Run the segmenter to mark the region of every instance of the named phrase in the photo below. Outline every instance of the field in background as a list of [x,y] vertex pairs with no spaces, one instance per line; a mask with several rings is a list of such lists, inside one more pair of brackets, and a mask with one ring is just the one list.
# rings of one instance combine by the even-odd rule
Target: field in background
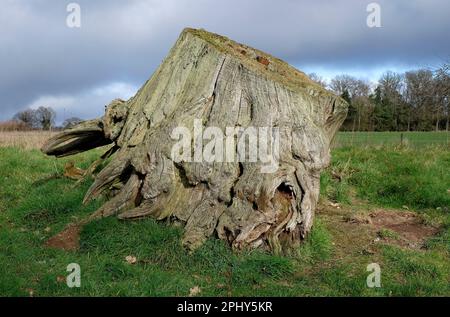
[[395,146],[400,145],[409,146],[418,148],[426,146],[441,145],[446,146],[450,146],[450,132],[441,131],[443,132],[339,132],[334,140],[333,147],[335,148],[351,146],[374,146],[391,145]]
[[[182,229],[153,220],[121,221],[114,218],[103,219],[86,225],[81,233],[80,251],[68,252],[45,247],[44,243],[69,223],[85,217],[94,211],[103,203],[102,199],[82,206],[83,197],[93,180],[89,179],[74,187],[75,181],[63,177],[65,162],[72,161],[80,168],[86,169],[103,151],[94,150],[61,160],[46,156],[39,151],[8,146],[0,149],[0,296],[188,296],[194,292],[200,296],[450,296],[450,152],[446,146],[427,147],[426,151],[415,147],[375,146],[369,151],[364,147],[346,147],[332,149],[332,165],[321,175],[321,196],[312,233],[295,253],[285,257],[276,256],[260,251],[233,253],[225,243],[213,238],[191,255],[182,248],[180,243]],[[68,288],[65,282],[68,263],[78,263],[81,268],[81,288]],[[367,266],[370,262],[381,265],[381,288],[367,288]],[[37,134],[35,141],[22,143],[22,147],[38,147],[47,137],[43,134]],[[30,140],[31,136],[24,134],[10,135],[8,145],[20,144],[14,138]],[[127,263],[126,256],[136,256],[136,264]]]
[[23,149],[36,149],[40,148],[44,144],[46,140],[55,135],[58,132],[46,131],[0,131],[0,147],[15,147]]

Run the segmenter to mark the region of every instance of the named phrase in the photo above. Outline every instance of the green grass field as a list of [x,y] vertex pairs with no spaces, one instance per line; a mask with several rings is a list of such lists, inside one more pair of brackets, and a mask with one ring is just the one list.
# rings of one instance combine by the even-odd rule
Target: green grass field
[[450,132],[444,132],[340,132],[339,131],[334,141],[334,147],[357,146],[374,146],[391,145],[395,146],[400,145],[406,145],[412,147],[421,148],[427,146],[437,145],[450,147]]
[[[36,150],[23,150],[15,148],[0,148],[0,295],[9,296],[188,296],[191,288],[199,287],[201,296],[421,296],[450,295],[450,150],[442,147],[380,147],[368,149],[363,147],[342,147],[333,151],[333,163],[321,178],[321,201],[312,233],[295,254],[286,257],[274,256],[260,251],[232,253],[226,244],[213,238],[191,255],[180,246],[181,229],[151,219],[123,222],[110,218],[97,221],[86,226],[81,234],[81,249],[76,252],[68,252],[44,247],[44,242],[71,222],[93,212],[100,204],[100,200],[83,207],[81,201],[92,180],[88,180],[74,189],[74,181],[63,178],[45,179],[54,174],[61,175],[65,161],[72,160],[80,167],[87,168],[97,157],[100,151],[93,151],[66,159],[56,159],[45,156]],[[401,214],[406,208],[417,215],[424,224],[438,228],[438,233],[426,238],[421,248],[408,248],[395,241],[399,236],[390,229],[376,230],[370,226],[345,220],[357,216],[365,217],[371,212],[382,209],[394,214]],[[65,282],[66,268],[69,263],[78,263],[81,268],[81,288],[68,288]],[[381,288],[367,288],[367,265],[374,262],[381,265]],[[124,258],[129,255],[136,256],[137,262],[131,266]]]

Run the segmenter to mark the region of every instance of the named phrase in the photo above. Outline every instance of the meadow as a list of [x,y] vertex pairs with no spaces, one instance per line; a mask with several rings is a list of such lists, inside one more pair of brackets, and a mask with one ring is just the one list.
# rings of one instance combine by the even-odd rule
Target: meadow
[[[96,150],[63,159],[48,158],[35,148],[40,144],[36,139],[30,144],[26,139],[4,142],[0,148],[0,296],[297,296],[450,296],[450,151],[447,134],[437,135],[416,133],[407,135],[408,142],[388,141],[390,134],[378,135],[369,146],[362,141],[356,143],[355,139],[363,140],[368,136],[353,134],[353,146],[343,143],[348,136],[341,133],[336,141],[342,142],[332,150],[333,162],[321,177],[321,196],[312,233],[295,253],[285,256],[275,256],[258,250],[233,253],[225,243],[213,238],[191,255],[179,245],[182,229],[150,219],[123,222],[113,218],[104,219],[88,224],[81,233],[80,250],[71,252],[45,247],[45,241],[73,221],[89,214],[101,205],[102,201],[95,201],[85,206],[81,204],[84,194],[92,182],[90,178],[75,186],[75,181],[63,177],[65,162],[72,161],[79,167],[85,169],[103,152]],[[67,267],[71,263],[78,263],[81,268],[81,288],[70,288],[66,285]],[[368,275],[367,264],[378,263],[381,268],[381,287],[369,288],[366,281]],[[132,264],[125,260],[127,256],[136,257],[136,262]],[[441,139],[436,145],[422,140]]]
[[403,145],[411,147],[421,148],[432,145],[445,146],[450,146],[450,132],[441,131],[439,132],[339,132],[334,141],[334,147],[357,146],[369,146],[392,145]]
[[0,131],[0,147],[11,147],[30,150],[33,149],[39,149],[45,142],[49,138],[56,134],[58,132],[44,131]]

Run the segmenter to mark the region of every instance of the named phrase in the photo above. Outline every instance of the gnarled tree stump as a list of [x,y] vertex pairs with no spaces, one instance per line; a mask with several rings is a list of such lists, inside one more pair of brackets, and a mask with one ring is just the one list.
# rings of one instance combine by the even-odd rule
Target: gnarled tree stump
[[[42,149],[47,155],[65,156],[108,144],[114,145],[106,155],[114,155],[109,163],[96,177],[95,181],[86,194],[85,203],[108,190],[113,190],[114,196],[84,222],[116,214],[121,220],[149,216],[159,219],[166,219],[183,224],[185,232],[182,243],[193,250],[214,234],[238,249],[245,247],[265,247],[277,252],[297,244],[312,229],[314,210],[318,200],[320,171],[330,163],[330,143],[346,115],[347,107],[345,101],[312,82],[307,76],[280,60],[260,51],[203,30],[185,29],[166,58],[153,75],[129,101],[115,100],[107,107],[103,118],[84,122],[51,138]],[[213,145],[227,145],[236,151],[240,141],[249,148],[257,142],[239,132],[226,140],[216,140],[227,136],[227,127],[234,127],[276,130],[277,134],[269,133],[269,149],[278,149],[271,169],[264,171],[267,162],[249,159],[250,152],[225,162],[216,160],[222,150]],[[180,141],[173,136],[179,127],[195,136],[182,153],[182,159],[174,159],[174,146]],[[213,133],[208,136],[196,134],[199,122],[203,131],[212,126],[224,131],[223,136]],[[213,159],[201,156],[208,146]]]

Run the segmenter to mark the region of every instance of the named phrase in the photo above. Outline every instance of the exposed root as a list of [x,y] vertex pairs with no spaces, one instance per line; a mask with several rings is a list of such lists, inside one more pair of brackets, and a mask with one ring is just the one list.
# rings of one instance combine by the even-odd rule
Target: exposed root
[[64,131],[48,140],[41,150],[48,155],[53,155],[57,157],[61,157],[68,156],[83,152],[91,149],[110,144],[112,141],[104,137],[102,120],[97,119],[83,122],[73,128]]
[[122,210],[127,210],[136,206],[136,202],[139,192],[141,181],[136,174],[132,174],[122,189],[112,198],[101,207],[94,213],[88,217],[88,221],[91,221],[95,219],[102,218],[117,214]]
[[126,155],[120,155],[120,152],[115,160],[111,161],[97,176],[95,182],[91,186],[87,192],[83,201],[84,204],[99,196],[103,191],[107,189],[115,182],[120,182],[120,177],[125,173],[127,169],[130,165],[131,158]]
[[82,169],[75,166],[74,163],[75,162],[70,161],[65,164],[64,171],[64,176],[71,179],[75,180],[79,180],[83,178],[85,174],[86,171],[82,170]]
[[216,228],[217,222],[221,214],[223,213],[225,206],[218,204],[214,199],[204,199],[195,209],[186,224],[185,229],[185,233],[182,242],[184,246],[190,250],[194,250],[204,243],[213,233]]
[[82,178],[78,179],[76,183],[74,184],[72,188],[75,188],[88,178],[92,176],[93,176],[94,171],[108,158],[116,152],[119,148],[116,146],[112,146],[109,150],[104,153],[100,158],[94,161],[84,173]]
[[149,216],[154,212],[156,212],[160,209],[155,207],[153,204],[149,203],[143,203],[139,206],[128,210],[126,210],[118,215],[117,217],[122,220],[133,219],[143,218],[144,217]]

